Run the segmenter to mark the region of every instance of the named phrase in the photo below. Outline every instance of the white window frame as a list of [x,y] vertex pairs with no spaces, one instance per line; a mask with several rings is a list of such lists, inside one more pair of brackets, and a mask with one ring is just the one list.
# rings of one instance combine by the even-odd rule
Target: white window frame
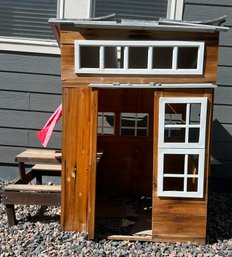
[[[195,198],[202,198],[203,196],[204,180],[204,160],[205,150],[203,149],[159,149],[158,156],[158,161],[159,159],[158,166],[158,183],[157,192],[158,196],[165,197],[172,197]],[[164,174],[164,155],[167,154],[171,154],[176,155],[180,154],[185,155],[184,166],[184,174]],[[185,179],[184,180],[184,186],[183,191],[164,191],[163,187],[164,177],[181,178]],[[199,156],[198,161],[198,173],[194,175],[195,174],[188,174],[188,164],[187,157],[189,155],[197,155]],[[197,181],[197,186],[198,190],[195,192],[187,191],[187,179],[190,178],[196,178],[198,182]]]
[[[205,140],[206,126],[207,104],[207,98],[205,97],[199,97],[177,98],[161,97],[159,101],[160,101],[160,113],[164,115],[160,115],[159,120],[159,147],[162,148],[205,148]],[[187,109],[186,112],[186,124],[180,124],[166,125],[165,123],[165,105],[170,103],[171,104],[186,104]],[[185,142],[164,142],[165,136],[165,128],[185,128]],[[190,104],[201,104],[200,116],[200,120],[199,124],[189,124],[190,112]],[[190,128],[198,128],[199,130],[199,142],[193,143],[187,143],[188,139],[189,133],[188,134]]]
[[[149,113],[143,113],[127,112],[124,112],[120,113],[120,136],[129,136],[129,137],[133,136],[137,137],[135,136],[142,137],[147,137],[149,132]],[[125,113],[135,114],[135,117],[131,117],[135,119],[135,126],[133,127],[122,126],[122,114],[127,114]],[[142,127],[138,126],[138,114],[143,114],[147,116],[147,122],[146,127]],[[122,135],[122,129],[134,130],[132,131],[134,131],[134,135]],[[144,136],[138,136],[138,131],[140,130],[146,130],[146,135]]]
[[[203,75],[204,53],[204,42],[202,41],[139,41],[117,40],[119,41],[107,40],[74,40],[75,48],[75,73],[80,74],[132,74],[163,75]],[[177,65],[178,55],[178,47],[198,47],[197,67],[193,69],[178,69]],[[172,68],[168,69],[158,68],[152,68],[153,58],[153,49],[156,47],[173,47],[172,64]],[[105,47],[124,47],[124,68],[105,68],[104,57]],[[128,67],[129,63],[129,51],[130,47],[148,47],[147,62],[147,67],[143,69],[139,69],[133,68]],[[81,67],[81,46],[86,46],[99,47],[99,68],[85,68]]]
[[[207,107],[207,97],[185,97],[187,98],[179,97],[160,97],[159,102],[159,131],[158,133],[159,137],[158,142],[158,176],[157,195],[160,197],[168,197],[201,198],[203,197],[204,185],[205,145],[206,131]],[[185,182],[183,191],[164,191],[163,187],[164,169],[164,154],[180,154],[185,155],[184,175],[172,174],[165,174],[166,177],[183,177]],[[186,103],[186,124],[166,125],[165,122],[165,105],[170,103],[179,104]],[[185,142],[164,142],[165,128],[181,128],[185,128]],[[198,164],[198,174],[193,176],[187,174],[187,156],[194,154],[199,155]],[[190,124],[190,104],[195,104],[197,103],[201,104],[200,116],[200,120],[199,124]],[[193,127],[194,128],[199,128],[199,142],[195,143],[188,143],[188,129]],[[198,192],[191,192],[187,191],[187,178],[192,176],[198,179]]]
[[[97,131],[98,136],[115,136],[115,113],[113,112],[98,112],[98,117],[101,117],[102,121],[102,122],[100,125],[98,122],[97,127]],[[104,121],[105,116],[108,114],[110,114],[108,113],[112,114],[113,120],[114,118],[114,123],[113,128],[112,126],[113,130],[113,132],[114,133],[110,134],[105,133],[105,131],[107,128],[111,128],[110,126],[105,126]],[[100,132],[98,132],[99,131],[100,129]]]

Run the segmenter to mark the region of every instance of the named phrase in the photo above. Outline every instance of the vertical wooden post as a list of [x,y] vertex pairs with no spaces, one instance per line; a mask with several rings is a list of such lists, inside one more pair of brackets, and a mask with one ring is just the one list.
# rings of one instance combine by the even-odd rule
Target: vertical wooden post
[[64,88],[63,91],[63,138],[62,177],[62,198],[61,203],[62,207],[61,218],[61,227],[66,230],[83,231],[88,231],[88,208],[90,180],[91,164],[90,157],[95,154],[91,146],[92,142],[91,137],[91,89],[84,87]]
[[91,93],[91,105],[90,122],[91,126],[90,135],[90,150],[91,148],[90,155],[90,176],[89,183],[90,181],[89,192],[88,213],[88,235],[89,239],[93,239],[94,238],[95,218],[95,210],[96,188],[96,165],[97,143],[97,124],[98,102],[98,91],[94,89]]

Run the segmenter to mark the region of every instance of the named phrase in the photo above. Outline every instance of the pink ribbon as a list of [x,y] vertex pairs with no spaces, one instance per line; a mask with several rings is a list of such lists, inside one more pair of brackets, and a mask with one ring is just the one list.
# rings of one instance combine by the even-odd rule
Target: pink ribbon
[[55,111],[44,126],[37,134],[37,136],[43,146],[46,147],[49,141],[53,131],[56,124],[59,120],[62,115],[62,104],[60,104],[60,105]]

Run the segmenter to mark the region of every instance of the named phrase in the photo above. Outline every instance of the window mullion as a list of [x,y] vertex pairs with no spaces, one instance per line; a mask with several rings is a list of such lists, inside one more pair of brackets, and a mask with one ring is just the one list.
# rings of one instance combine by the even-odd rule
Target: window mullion
[[124,68],[123,66],[124,70],[128,70],[129,64],[129,48],[130,47],[126,46],[124,48]]
[[105,68],[105,62],[104,64],[105,56],[105,47],[104,46],[100,46],[99,53],[99,67],[101,70]]
[[185,137],[185,143],[187,144],[189,140],[189,125],[190,121],[189,123],[190,117],[190,103],[187,103],[186,108],[186,122]]
[[172,65],[172,69],[173,71],[177,70],[177,66],[178,52],[178,48],[176,45],[174,48],[173,46],[173,50]]
[[188,167],[188,154],[185,154],[184,165],[184,191],[186,194],[187,190],[187,181]]

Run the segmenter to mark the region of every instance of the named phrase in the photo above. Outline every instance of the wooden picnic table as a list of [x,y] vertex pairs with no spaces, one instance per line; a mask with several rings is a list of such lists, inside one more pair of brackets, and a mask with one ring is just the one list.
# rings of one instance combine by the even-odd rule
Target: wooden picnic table
[[[11,184],[5,186],[2,193],[2,201],[6,206],[7,213],[8,219],[9,226],[17,224],[14,206],[15,204],[36,205],[45,205],[58,206],[60,205],[61,191],[61,185],[42,185],[42,176],[61,176],[61,163],[62,155],[60,151],[41,149],[28,149],[17,155],[15,159],[19,166],[19,174],[20,178],[15,183]],[[96,158],[98,163],[104,151],[98,151]],[[27,172],[26,167],[28,164],[33,165]],[[35,178],[36,180],[36,184],[28,184]]]
[[26,164],[60,164],[62,155],[60,151],[41,149],[26,149],[26,150],[16,156],[15,160],[18,162],[19,170],[19,175],[22,183],[27,183],[30,178],[30,177],[26,172],[26,167],[25,169]]

